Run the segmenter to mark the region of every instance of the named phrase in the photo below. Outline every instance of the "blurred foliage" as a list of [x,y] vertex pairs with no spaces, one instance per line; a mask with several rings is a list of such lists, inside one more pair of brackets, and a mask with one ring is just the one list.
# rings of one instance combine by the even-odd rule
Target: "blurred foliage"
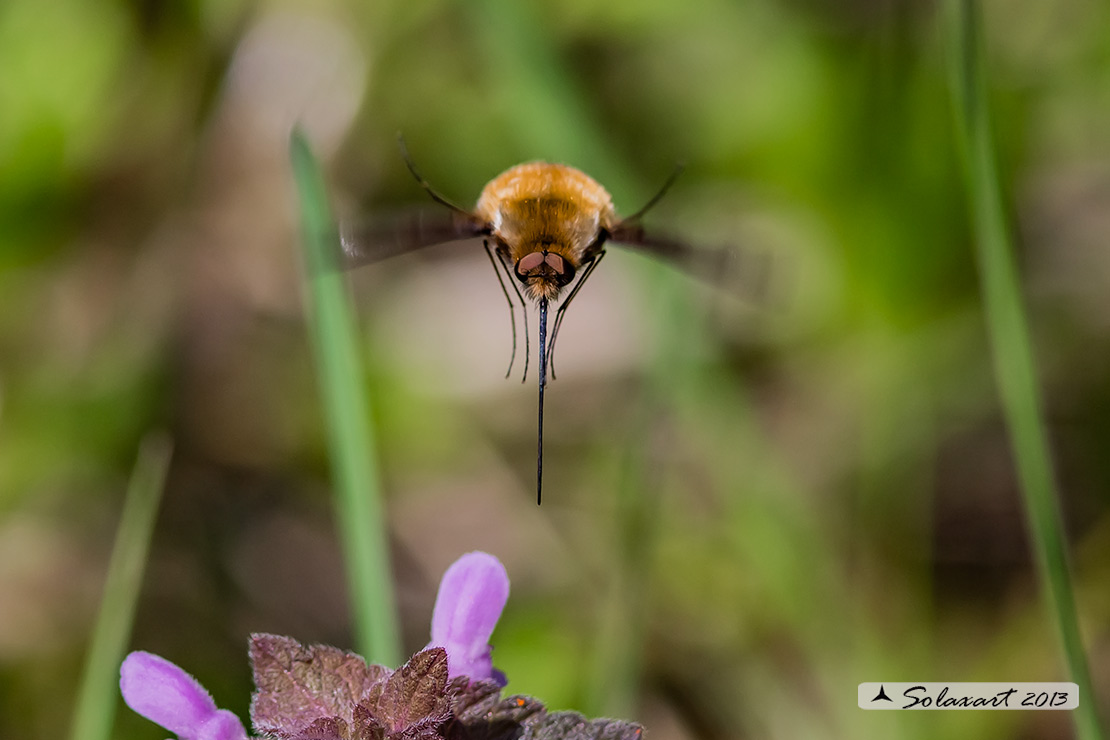
[[[462,552],[483,548],[501,557],[513,579],[513,597],[494,639],[511,690],[535,694],[554,708],[631,712],[656,737],[1069,737],[1062,713],[863,713],[853,705],[854,686],[867,680],[1064,680],[1054,632],[1040,604],[984,333],[936,8],[929,2],[557,1],[253,3],[5,0],[0,6],[0,597],[0,737],[53,738],[65,732],[130,466],[145,432],[168,428],[176,449],[132,641],[193,671],[223,705],[245,716],[249,697],[246,634],[260,629],[343,646],[353,644],[330,500],[324,435],[302,314],[295,212],[286,154],[288,131],[299,120],[328,164],[339,213],[387,213],[425,200],[395,150],[400,129],[425,175],[446,195],[466,204],[494,174],[527,158],[567,161],[599,178],[624,213],[635,212],[680,159],[688,171],[647,223],[702,244],[768,256],[772,290],[753,303],[615,249],[569,312],[559,348],[559,379],[548,388],[545,505],[533,505],[535,387],[501,380],[510,345],[503,301],[481,249],[451,244],[352,273],[365,336],[406,648],[423,646],[439,573]],[[985,7],[992,104],[1075,568],[1080,613],[1099,695],[1110,706],[1110,250],[1110,10],[1089,0],[1045,4],[1018,0]],[[624,623],[632,698],[619,696],[614,665],[594,665]],[[123,711],[116,738],[158,738],[160,729]]]

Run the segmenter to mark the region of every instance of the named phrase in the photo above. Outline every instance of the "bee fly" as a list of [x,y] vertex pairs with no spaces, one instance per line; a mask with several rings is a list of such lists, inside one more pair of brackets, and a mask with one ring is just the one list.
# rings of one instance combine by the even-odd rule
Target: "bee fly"
[[[682,171],[677,167],[655,196],[632,216],[620,219],[605,188],[583,172],[567,165],[533,162],[511,167],[484,186],[473,211],[460,207],[434,190],[417,170],[401,140],[401,151],[408,169],[431,198],[452,211],[451,221],[433,222],[423,218],[387,234],[385,229],[342,230],[343,267],[349,268],[422,247],[465,239],[481,239],[510,308],[512,327],[512,355],[506,377],[512,372],[517,346],[515,304],[509,289],[511,285],[524,313],[525,339],[524,381],[527,377],[529,348],[525,296],[538,304],[539,385],[537,463],[537,504],[542,498],[543,414],[547,370],[555,380],[554,347],[565,312],[605,254],[607,242],[636,247],[660,256],[678,257],[687,250],[681,242],[646,236],[639,222],[642,216],[659,201]],[[569,291],[556,310],[548,338],[548,309],[568,287]]]

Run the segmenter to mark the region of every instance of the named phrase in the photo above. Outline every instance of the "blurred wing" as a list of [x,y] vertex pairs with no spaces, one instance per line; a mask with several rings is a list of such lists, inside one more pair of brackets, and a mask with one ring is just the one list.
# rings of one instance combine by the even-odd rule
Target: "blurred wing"
[[464,213],[437,210],[433,211],[424,209],[390,217],[373,218],[343,223],[340,229],[342,252],[338,261],[340,269],[346,270],[435,245],[478,237],[491,232],[486,225]]
[[709,248],[695,248],[683,241],[665,235],[647,234],[641,224],[625,221],[610,232],[608,240],[614,244],[661,259],[697,279],[760,304],[767,294],[770,268],[769,255],[733,247]]

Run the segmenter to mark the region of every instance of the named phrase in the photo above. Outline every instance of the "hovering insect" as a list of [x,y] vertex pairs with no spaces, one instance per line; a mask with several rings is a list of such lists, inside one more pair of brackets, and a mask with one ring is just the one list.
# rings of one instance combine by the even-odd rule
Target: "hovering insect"
[[[687,252],[683,243],[646,235],[639,222],[642,216],[661,199],[682,171],[678,166],[650,202],[630,217],[620,219],[605,188],[581,171],[567,165],[533,162],[511,167],[484,186],[473,211],[460,207],[434,190],[418,171],[401,140],[401,153],[409,170],[430,197],[453,212],[450,221],[417,220],[387,234],[380,228],[342,230],[343,266],[349,268],[422,247],[458,240],[481,239],[510,308],[513,330],[512,355],[506,377],[511,373],[517,348],[515,304],[507,286],[511,286],[524,312],[525,340],[524,382],[527,376],[529,347],[525,296],[539,305],[538,345],[539,379],[537,464],[537,504],[542,500],[543,424],[544,394],[549,367],[554,380],[554,347],[567,308],[604,257],[607,242],[640,248],[656,255],[675,257]],[[570,288],[555,312],[551,333],[548,339],[548,307]]]

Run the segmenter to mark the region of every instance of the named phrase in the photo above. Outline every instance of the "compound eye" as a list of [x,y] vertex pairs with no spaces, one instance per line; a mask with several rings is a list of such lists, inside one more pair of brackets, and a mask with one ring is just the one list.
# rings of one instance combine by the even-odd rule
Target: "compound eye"
[[514,272],[518,280],[523,283],[527,283],[532,273],[544,263],[544,255],[539,252],[533,252],[518,260],[514,268]]
[[566,285],[573,279],[575,272],[574,267],[560,255],[555,253],[538,251],[527,254],[516,263],[514,271],[518,279],[526,284],[530,278],[535,278],[552,281],[561,287]]
[[545,263],[545,255],[541,252],[532,252],[519,260],[516,267],[517,274],[532,272]]
[[560,260],[563,264],[564,268],[561,272],[557,273],[556,280],[557,284],[561,287],[566,285],[573,281],[576,272],[574,266],[570,263],[564,260]]
[[553,278],[560,287],[566,285],[573,279],[575,272],[574,267],[560,255],[552,253],[547,253],[544,258],[544,264],[554,272]]

